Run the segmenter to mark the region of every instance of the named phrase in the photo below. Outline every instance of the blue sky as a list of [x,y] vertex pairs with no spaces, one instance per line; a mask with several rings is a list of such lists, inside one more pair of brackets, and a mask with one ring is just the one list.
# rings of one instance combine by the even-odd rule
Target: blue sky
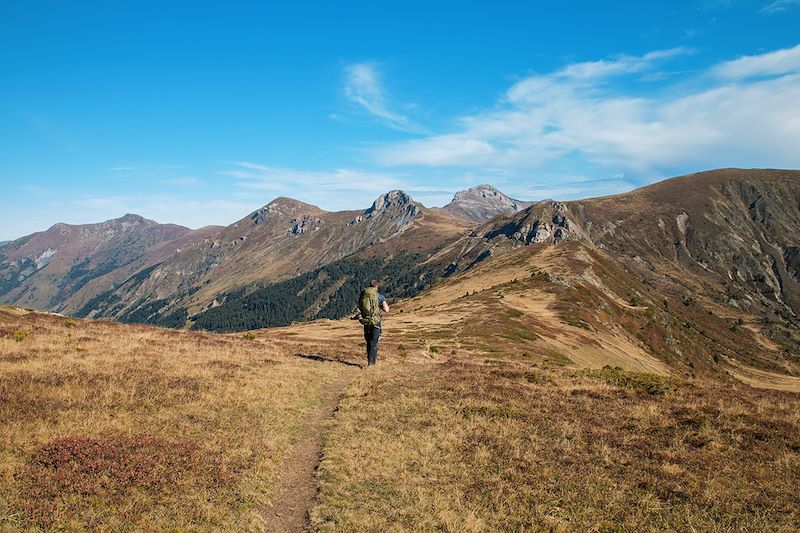
[[570,199],[622,192],[672,175],[725,166],[800,168],[800,0],[700,0],[685,2],[564,2],[539,5],[535,2],[247,2],[20,2],[0,1],[0,240],[16,238],[59,222],[89,223],[134,212],[159,221],[189,225],[228,224],[278,196],[290,196],[332,210],[366,208],[381,192],[400,187],[426,205],[443,205],[456,190],[487,182],[520,199]]

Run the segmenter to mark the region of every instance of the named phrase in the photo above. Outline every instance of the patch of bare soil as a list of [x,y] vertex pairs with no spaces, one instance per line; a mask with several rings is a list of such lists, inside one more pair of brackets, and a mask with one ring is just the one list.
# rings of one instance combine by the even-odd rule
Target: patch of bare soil
[[[273,498],[270,505],[262,511],[265,532],[296,532],[309,530],[309,512],[313,505],[317,490],[315,474],[321,460],[323,445],[323,434],[327,425],[333,418],[340,399],[353,376],[353,372],[343,372],[334,382],[329,385],[320,397],[321,404],[309,416],[295,445],[287,454],[279,469]],[[333,364],[328,361],[320,364]]]

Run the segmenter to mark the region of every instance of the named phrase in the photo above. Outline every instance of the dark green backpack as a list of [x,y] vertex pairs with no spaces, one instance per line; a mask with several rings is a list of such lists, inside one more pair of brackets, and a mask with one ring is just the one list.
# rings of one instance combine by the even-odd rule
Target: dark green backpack
[[381,313],[379,303],[378,289],[374,287],[368,287],[363,289],[359,298],[358,308],[361,316],[359,320],[362,324],[367,325],[376,326],[381,323]]

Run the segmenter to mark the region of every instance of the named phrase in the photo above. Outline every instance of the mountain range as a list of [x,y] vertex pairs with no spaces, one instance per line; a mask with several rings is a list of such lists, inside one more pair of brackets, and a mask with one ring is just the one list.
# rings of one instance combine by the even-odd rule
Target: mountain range
[[[359,252],[366,256],[392,255],[394,249],[409,253],[433,249],[463,232],[473,224],[476,216],[482,220],[516,211],[522,204],[487,185],[457,193],[452,203],[440,209],[427,209],[401,191],[392,191],[381,196],[365,211],[327,212],[317,207],[287,198],[278,198],[227,227],[210,226],[195,230],[171,224],[160,224],[132,214],[97,224],[78,225],[57,224],[47,230],[5,243],[0,254],[0,302],[78,315],[121,317],[137,313],[142,306],[166,299],[172,300],[169,306],[184,305],[194,312],[217,301],[220,294],[252,284],[282,281]],[[103,295],[115,301],[115,307],[92,305]]]
[[670,367],[687,372],[712,372],[722,356],[766,370],[794,374],[800,371],[798,321],[800,310],[800,171],[724,169],[678,177],[623,194],[570,202],[514,200],[486,184],[456,194],[450,205],[429,209],[401,191],[386,192],[364,211],[329,212],[289,198],[278,198],[227,227],[187,228],[150,221],[132,214],[99,224],[72,226],[64,224],[0,245],[0,302],[85,317],[224,331],[237,331],[319,318],[340,318],[350,313],[359,288],[372,277],[380,278],[387,297],[412,302],[429,294],[449,294],[435,305],[453,307],[466,295],[446,291],[483,272],[481,286],[532,278],[554,298],[550,306],[567,323],[597,335],[623,339]]

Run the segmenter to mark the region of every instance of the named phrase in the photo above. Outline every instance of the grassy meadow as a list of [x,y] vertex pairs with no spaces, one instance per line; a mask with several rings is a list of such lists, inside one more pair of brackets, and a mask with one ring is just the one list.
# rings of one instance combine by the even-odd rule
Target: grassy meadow
[[75,320],[49,315],[0,310],[0,530],[261,530],[263,511],[270,502],[279,463],[303,430],[304,419],[318,405],[321,390],[354,368],[285,356],[292,351],[276,344],[238,335],[228,336],[171,331],[150,327]]
[[441,362],[385,366],[358,379],[348,390],[326,443],[326,453],[319,470],[320,497],[312,515],[315,528],[325,531],[796,531],[800,526],[800,401],[797,394],[753,389],[746,386],[702,386],[610,368],[592,371],[516,361],[452,358]]
[[[303,436],[308,419],[333,392],[340,400],[320,431],[319,469],[308,477],[317,492],[300,527],[320,531],[797,531],[800,525],[800,394],[760,389],[736,382],[688,381],[681,378],[609,367],[585,369],[560,356],[511,317],[495,343],[480,344],[483,329],[448,325],[442,314],[397,313],[387,324],[378,367],[360,370],[362,342],[358,325],[347,321],[324,321],[244,334],[218,335],[78,320],[4,309],[0,313],[0,531],[57,530],[270,531],[269,508],[280,499],[281,467]],[[503,300],[519,305],[510,291]]]

